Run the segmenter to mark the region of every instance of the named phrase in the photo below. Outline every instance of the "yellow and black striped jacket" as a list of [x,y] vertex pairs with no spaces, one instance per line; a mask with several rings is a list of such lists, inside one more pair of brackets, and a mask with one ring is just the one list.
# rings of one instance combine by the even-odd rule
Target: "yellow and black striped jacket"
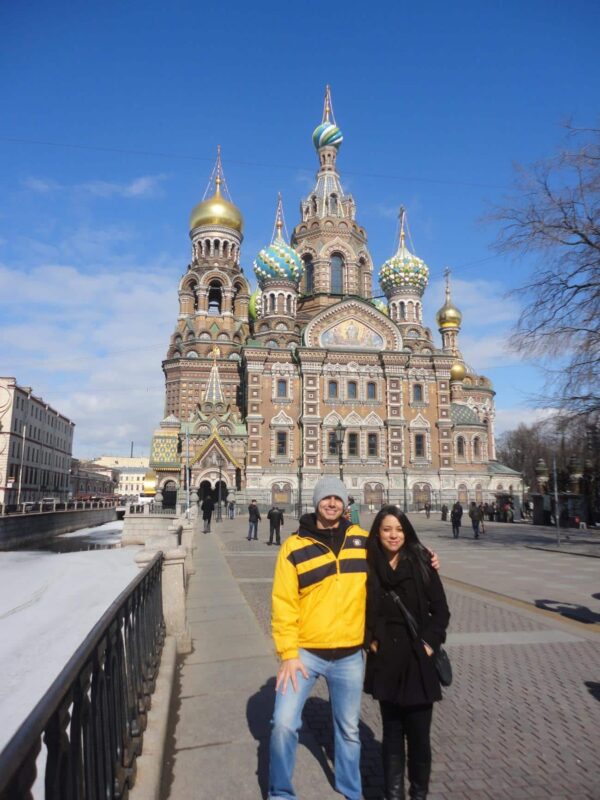
[[297,658],[299,648],[330,649],[360,646],[364,641],[367,572],[366,549],[368,533],[359,526],[342,521],[347,527],[339,555],[305,531],[289,536],[280,550],[275,570],[272,597],[272,630],[277,652],[281,659]]

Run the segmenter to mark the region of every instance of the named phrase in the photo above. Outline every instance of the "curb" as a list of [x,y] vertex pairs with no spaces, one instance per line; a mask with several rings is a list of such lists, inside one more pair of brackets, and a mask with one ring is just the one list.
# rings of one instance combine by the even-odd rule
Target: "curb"
[[175,681],[176,654],[176,639],[172,636],[167,636],[164,643],[159,672],[156,683],[156,688],[152,698],[152,704],[148,716],[148,725],[143,737],[143,747],[141,756],[137,760],[137,775],[135,784],[129,794],[130,800],[160,800],[161,791],[162,768],[164,763],[172,694]]

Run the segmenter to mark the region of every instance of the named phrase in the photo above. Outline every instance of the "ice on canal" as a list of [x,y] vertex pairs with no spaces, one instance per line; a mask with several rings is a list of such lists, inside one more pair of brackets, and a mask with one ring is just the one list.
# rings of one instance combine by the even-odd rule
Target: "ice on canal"
[[[43,550],[0,552],[0,706],[0,750],[2,749],[49,687],[92,628],[119,594],[138,573],[134,558],[139,548],[120,548],[113,549],[97,549],[56,553]],[[58,538],[52,543],[60,546],[60,539],[71,544],[80,536],[82,546],[120,543],[123,522],[113,522],[79,531]]]

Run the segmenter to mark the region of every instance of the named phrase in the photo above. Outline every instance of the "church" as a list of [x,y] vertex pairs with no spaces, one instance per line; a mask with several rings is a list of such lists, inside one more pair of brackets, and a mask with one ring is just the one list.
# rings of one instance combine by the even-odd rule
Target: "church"
[[406,212],[401,208],[398,248],[377,272],[381,299],[373,298],[373,267],[366,230],[359,223],[355,199],[344,191],[336,163],[343,137],[333,115],[330,91],[326,89],[322,120],[311,136],[319,164],[313,189],[300,203],[300,217],[288,243],[285,239],[282,203],[279,198],[272,242],[258,253],[253,266],[258,288],[253,292],[242,264],[243,214],[230,200],[219,151],[205,199],[193,208],[190,219],[191,260],[178,285],[179,312],[162,366],[165,377],[165,413],[152,439],[150,467],[156,474],[158,499],[166,506],[185,501],[187,493],[223,499],[233,494],[240,505],[254,498],[261,504],[276,503],[285,507],[310,502],[314,484],[322,474],[340,474],[358,503],[378,506],[389,501],[410,509],[460,502],[493,501],[498,493],[517,493],[522,476],[496,462],[494,439],[494,391],[489,380],[469,367],[461,355],[459,338],[462,316],[452,298],[448,272],[445,301],[436,316],[439,338],[423,322],[423,303],[429,277],[429,267],[406,246]]

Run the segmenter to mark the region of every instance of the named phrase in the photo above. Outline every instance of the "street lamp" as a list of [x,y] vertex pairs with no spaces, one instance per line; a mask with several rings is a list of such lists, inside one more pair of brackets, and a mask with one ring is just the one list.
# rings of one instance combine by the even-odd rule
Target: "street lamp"
[[337,447],[338,452],[339,466],[339,476],[341,481],[343,481],[343,444],[345,436],[346,430],[339,420],[335,430],[335,439]]
[[220,453],[216,453],[215,462],[218,466],[219,471],[218,492],[218,500],[216,520],[221,522],[222,518],[222,469],[225,463],[225,461]]
[[403,477],[404,499],[404,513],[407,513],[407,468],[405,463],[402,467]]

